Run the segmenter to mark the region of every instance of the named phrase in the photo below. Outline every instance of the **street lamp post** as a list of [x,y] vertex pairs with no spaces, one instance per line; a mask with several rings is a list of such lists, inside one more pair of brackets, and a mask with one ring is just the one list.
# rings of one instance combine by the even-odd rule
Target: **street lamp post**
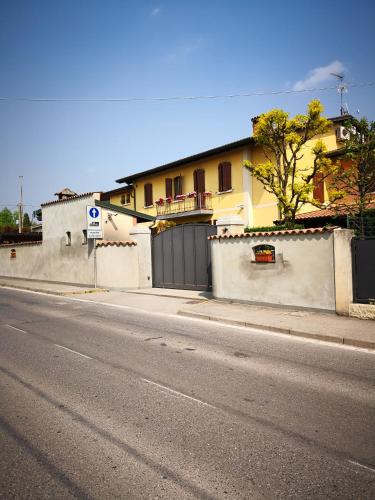
[[19,233],[22,233],[23,223],[23,185],[22,187],[23,176],[21,175],[19,176],[20,182],[20,194],[19,213]]

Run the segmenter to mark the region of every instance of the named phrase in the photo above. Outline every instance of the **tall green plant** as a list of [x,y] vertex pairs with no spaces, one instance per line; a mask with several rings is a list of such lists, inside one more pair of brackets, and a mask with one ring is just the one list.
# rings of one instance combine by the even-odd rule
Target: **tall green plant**
[[[328,192],[331,200],[338,211],[344,209],[349,216],[355,217],[359,225],[359,234],[364,236],[366,213],[375,204],[375,122],[370,122],[364,118],[357,120],[351,116],[344,125],[348,133],[347,139],[345,139],[341,157],[336,166],[335,174],[330,181]],[[350,160],[345,162],[341,160]]]
[[319,205],[318,201],[312,199],[313,185],[313,178],[319,174],[321,181],[332,173],[332,161],[325,156],[326,148],[322,140],[318,140],[312,149],[312,162],[305,167],[301,161],[305,154],[305,148],[306,143],[317,136],[326,132],[331,125],[328,119],[322,116],[323,107],[319,100],[312,100],[308,105],[306,115],[297,115],[293,118],[289,118],[289,113],[280,109],[274,109],[260,116],[255,128],[254,139],[262,148],[267,162],[254,164],[249,161],[244,163],[254,177],[262,183],[266,191],[273,194],[277,198],[280,216],[287,227],[294,227],[296,214],[305,203],[312,203]]

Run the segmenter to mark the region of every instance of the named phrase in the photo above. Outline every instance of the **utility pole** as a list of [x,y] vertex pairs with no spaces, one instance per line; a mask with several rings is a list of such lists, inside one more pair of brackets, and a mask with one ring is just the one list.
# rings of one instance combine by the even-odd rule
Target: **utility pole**
[[22,187],[23,175],[19,176],[20,182],[20,194],[19,213],[19,233],[22,233],[23,223],[23,185]]

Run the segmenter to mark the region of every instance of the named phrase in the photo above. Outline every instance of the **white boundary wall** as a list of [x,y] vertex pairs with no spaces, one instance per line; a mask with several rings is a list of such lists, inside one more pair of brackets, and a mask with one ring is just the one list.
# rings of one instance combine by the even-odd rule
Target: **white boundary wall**
[[97,249],[97,278],[98,286],[103,287],[131,289],[138,288],[152,288],[151,240],[151,234],[150,229],[140,226],[135,226],[129,231],[133,242],[125,243],[108,242],[103,245],[99,243]]
[[[94,263],[94,249],[93,240],[84,241],[84,231],[87,227],[86,216],[86,206],[95,204],[95,200],[101,196],[97,193],[43,206],[43,243],[27,244],[17,244],[0,246],[0,276],[93,286],[95,278]],[[144,288],[152,286],[151,262],[151,233],[150,228],[134,225],[135,219],[131,216],[119,213],[115,215],[110,209],[103,208],[103,235],[105,240],[122,239],[115,245],[113,241],[104,246],[97,246],[97,286],[120,288]],[[16,249],[16,258],[11,258],[11,249]],[[67,245],[67,232],[70,232],[71,244]]]
[[[229,299],[254,303],[311,308],[337,312],[341,314],[349,314],[349,305],[352,301],[351,272],[351,254],[350,249],[351,231],[338,229],[331,231],[310,233],[263,236],[245,235],[211,239],[212,261],[213,293],[216,298]],[[261,243],[275,246],[276,263],[256,263],[253,248]]]

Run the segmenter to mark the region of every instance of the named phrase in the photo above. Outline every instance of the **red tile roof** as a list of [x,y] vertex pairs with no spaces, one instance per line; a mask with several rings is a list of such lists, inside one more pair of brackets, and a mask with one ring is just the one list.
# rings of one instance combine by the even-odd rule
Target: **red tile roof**
[[[329,217],[333,217],[350,213],[349,207],[343,206],[339,206],[334,208],[328,208],[300,214],[296,214],[296,221],[310,219],[322,218]],[[370,202],[366,205],[368,209],[375,209],[375,201]],[[350,207],[353,209],[353,206]]]
[[296,235],[316,234],[319,233],[331,232],[338,227],[332,226],[330,227],[316,228],[298,229],[273,231],[261,232],[255,232],[236,234],[222,235],[218,235],[210,236],[208,239],[212,240],[217,239],[224,239],[245,238],[249,238],[271,236]]
[[104,247],[113,246],[120,247],[131,246],[135,246],[138,244],[134,241],[113,241],[101,240],[96,242],[97,247]]
[[[296,221],[299,220],[312,219],[326,217],[331,217],[339,215],[338,211],[334,209],[332,209],[326,208],[328,209],[323,209],[310,212],[306,213],[298,214],[296,216]],[[339,212],[343,213],[342,211]]]

